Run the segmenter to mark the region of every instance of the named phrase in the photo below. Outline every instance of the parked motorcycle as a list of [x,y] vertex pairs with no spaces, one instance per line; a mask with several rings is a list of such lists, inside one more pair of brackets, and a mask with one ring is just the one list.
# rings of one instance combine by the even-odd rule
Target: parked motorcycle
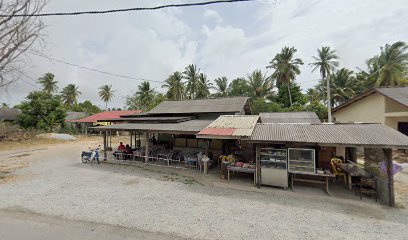
[[91,164],[96,160],[98,164],[100,163],[99,158],[99,151],[101,146],[99,145],[97,148],[93,149],[89,148],[88,151],[82,151],[81,156],[81,161],[84,163],[90,162]]

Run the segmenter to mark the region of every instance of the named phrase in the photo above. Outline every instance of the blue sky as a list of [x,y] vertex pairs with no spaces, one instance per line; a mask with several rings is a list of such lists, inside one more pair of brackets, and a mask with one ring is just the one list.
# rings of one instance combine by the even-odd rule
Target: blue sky
[[[340,57],[340,65],[354,70],[358,67],[364,67],[364,61],[379,52],[380,46],[400,40],[408,42],[408,32],[406,28],[408,20],[408,5],[405,0],[284,0],[260,0],[253,2],[217,5],[212,6],[97,16],[59,17],[43,18],[47,26],[43,44],[36,46],[44,54],[74,63],[111,72],[159,81],[163,81],[174,71],[181,70],[190,63],[194,63],[212,79],[225,75],[231,80],[237,77],[243,77],[257,68],[265,72],[269,61],[283,46],[295,46],[298,50],[298,56],[306,62],[297,80],[304,90],[315,85],[319,78],[318,73],[311,73],[311,69],[308,65],[316,53],[316,49],[324,45],[334,48]],[[98,87],[104,84],[112,84],[115,91],[115,97],[110,107],[124,107],[124,97],[137,89],[138,81],[118,78],[75,68],[30,55],[25,71],[32,79],[36,79],[46,72],[55,73],[60,88],[69,83],[78,84],[81,91],[80,101],[90,99],[100,106],[104,106],[97,96]],[[51,0],[45,11],[69,11],[89,9],[103,9],[142,6],[152,6],[172,2],[176,3],[188,1],[176,1],[118,0],[112,1],[90,0],[86,1],[76,0]],[[1,93],[0,102],[15,104],[22,100],[35,87],[21,80],[9,88],[7,93]],[[164,92],[159,83],[152,83],[156,90]]]

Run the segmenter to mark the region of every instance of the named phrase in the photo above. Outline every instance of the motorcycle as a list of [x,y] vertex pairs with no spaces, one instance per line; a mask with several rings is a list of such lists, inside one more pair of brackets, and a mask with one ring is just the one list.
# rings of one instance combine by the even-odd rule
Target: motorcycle
[[97,148],[93,149],[89,148],[88,151],[82,151],[81,155],[81,159],[82,163],[87,163],[89,161],[92,165],[92,162],[96,160],[98,164],[100,163],[99,158],[99,156],[100,144]]

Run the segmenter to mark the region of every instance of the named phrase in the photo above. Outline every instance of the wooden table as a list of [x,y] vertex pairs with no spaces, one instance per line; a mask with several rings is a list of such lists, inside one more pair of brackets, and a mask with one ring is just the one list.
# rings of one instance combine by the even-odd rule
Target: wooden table
[[[294,192],[294,181],[303,182],[316,183],[320,184],[324,184],[325,186],[324,190],[325,190],[328,195],[330,195],[329,188],[329,178],[334,178],[334,174],[329,174],[321,173],[323,174],[318,173],[300,172],[289,172],[289,173],[291,180],[291,187]],[[311,180],[313,179],[300,179],[295,177],[298,175],[309,176],[318,177],[319,179]],[[323,180],[320,179],[322,179],[323,177]]]
[[352,190],[352,177],[359,177],[372,178],[373,176],[373,174],[372,174],[362,167],[352,163],[335,163],[335,165],[343,171],[347,176],[347,182],[349,190]]
[[250,173],[254,175],[254,186],[256,186],[256,169],[254,168],[243,167],[227,166],[228,174],[228,182],[230,179],[230,172],[237,172]]

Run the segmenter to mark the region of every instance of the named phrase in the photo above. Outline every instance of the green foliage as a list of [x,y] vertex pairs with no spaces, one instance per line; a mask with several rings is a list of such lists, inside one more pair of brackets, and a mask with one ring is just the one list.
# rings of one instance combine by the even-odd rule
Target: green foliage
[[51,73],[45,73],[44,76],[38,79],[38,83],[42,84],[43,89],[41,90],[47,93],[52,94],[56,92],[58,88],[57,85],[58,82],[55,80],[54,79],[55,75]]
[[207,78],[206,74],[202,73],[199,74],[199,78],[196,95],[195,99],[196,98],[208,98],[210,95],[210,89],[214,88],[213,87],[212,84]]
[[235,78],[229,85],[227,91],[229,96],[233,97],[238,96],[245,96],[249,97],[250,96],[250,92],[251,90],[247,80],[244,78]]
[[302,92],[300,86],[295,82],[293,82],[290,87],[291,96],[291,100],[289,93],[288,95],[288,90],[287,86],[283,85],[282,85],[278,88],[278,92],[276,96],[269,98],[274,101],[275,101],[279,104],[284,108],[288,108],[292,105],[303,105],[307,102],[306,97]]
[[318,53],[318,56],[313,56],[313,59],[316,61],[310,64],[313,68],[312,72],[318,69],[322,77],[322,79],[326,79],[327,76],[330,76],[339,65],[338,60],[337,62],[338,57],[335,52],[337,51],[331,49],[330,47],[325,46],[320,49],[317,49]]
[[68,110],[76,112],[84,112],[88,114],[86,115],[92,115],[98,113],[102,111],[99,107],[93,104],[92,103],[91,101],[87,100],[82,103],[76,104],[75,104],[67,109]]
[[183,72],[183,78],[187,80],[186,93],[187,97],[190,99],[195,99],[198,90],[199,80],[199,70],[196,65],[192,64],[191,64],[187,66]]
[[162,86],[163,88],[167,88],[166,97],[170,100],[183,100],[185,97],[185,85],[182,81],[183,77],[181,73],[177,71],[176,71],[167,78],[165,82]]
[[70,106],[75,105],[73,104],[77,103],[78,98],[81,93],[78,89],[78,88],[79,87],[74,84],[68,84],[66,87],[65,86],[61,92],[61,98],[65,105]]
[[108,102],[110,102],[114,96],[113,92],[115,92],[112,89],[112,85],[104,85],[100,87],[99,88],[99,95],[101,99],[101,100],[105,102],[105,110],[107,110],[107,106]]
[[35,91],[30,93],[26,98],[18,107],[22,110],[22,114],[18,116],[17,121],[21,127],[26,128],[31,128],[42,129],[46,130],[53,131],[54,127],[58,126],[63,126],[65,121],[66,113],[64,106],[62,106],[60,96],[54,96],[48,93],[44,92],[39,92]]
[[315,112],[319,118],[322,122],[326,122],[328,118],[328,111],[327,107],[320,102],[318,101],[312,101],[305,107],[305,111]]
[[248,84],[250,92],[249,93],[250,97],[254,99],[265,97],[272,95],[273,82],[271,77],[267,77],[263,74],[262,74],[261,70],[256,70],[254,71],[248,75]]
[[256,115],[262,112],[278,112],[282,111],[282,109],[280,105],[278,103],[274,102],[266,102],[264,98],[258,98],[254,100],[253,100],[251,104],[251,106],[252,114]]
[[218,92],[214,94],[214,96],[219,97],[227,97],[228,95],[228,81],[227,77],[223,76],[225,77],[218,78],[214,80],[215,84],[215,88],[217,91]]
[[159,103],[165,98],[163,94],[158,94],[150,87],[150,83],[146,81],[143,81],[138,87],[138,91],[132,94],[133,95],[126,96],[126,107],[131,110],[139,110],[148,111]]

